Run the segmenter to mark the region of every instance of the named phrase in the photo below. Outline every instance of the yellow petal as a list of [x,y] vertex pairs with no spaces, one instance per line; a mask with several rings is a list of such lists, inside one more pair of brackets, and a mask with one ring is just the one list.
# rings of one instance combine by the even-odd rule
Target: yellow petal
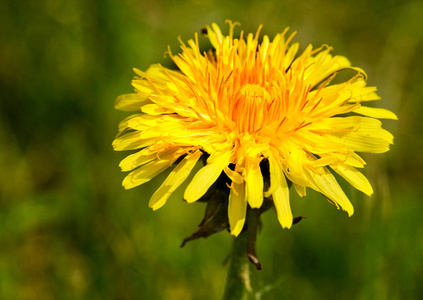
[[157,158],[157,154],[155,153],[147,155],[146,154],[145,149],[141,150],[128,156],[121,161],[119,165],[122,171],[130,171],[141,165],[145,164]]
[[121,136],[117,138],[113,141],[112,145],[115,151],[120,151],[124,150],[137,149],[136,146],[139,141],[140,132],[138,131],[134,131],[136,132],[131,132]]
[[147,114],[152,115],[159,115],[169,113],[169,110],[160,106],[156,104],[147,104],[141,107],[141,111]]
[[170,81],[169,77],[165,72],[164,70],[169,71],[171,71],[164,68],[159,64],[152,64],[147,70],[145,73],[146,74],[142,77],[148,77],[148,79],[154,81],[152,82],[157,82],[161,83],[164,81]]
[[303,165],[306,160],[305,152],[296,145],[288,140],[284,142],[288,145],[287,149],[280,148],[282,151],[282,156],[286,158],[282,165],[285,176],[292,182],[296,183],[299,185],[308,186],[308,181],[304,174],[304,169]]
[[357,131],[351,132],[340,137],[340,138],[336,140],[341,142],[352,150],[358,152],[381,153],[385,152],[389,150],[389,145],[393,143],[393,135],[387,131],[381,128],[381,122],[376,119],[363,117],[359,128]]
[[189,130],[184,131],[186,128],[185,124],[184,124],[180,122],[170,123],[172,122],[168,122],[152,127],[150,127],[146,130],[142,131],[139,137],[141,140],[157,138],[158,139],[169,136],[177,136],[187,134],[189,134]]
[[353,152],[350,152],[349,154],[345,156],[345,155],[337,153],[335,153],[331,154],[333,155],[339,159],[341,161],[350,166],[357,168],[363,168],[366,164],[366,162],[357,154]]
[[353,111],[353,112],[370,117],[381,119],[389,119],[398,120],[398,117],[392,112],[386,109],[380,108],[375,108],[363,106],[362,106],[357,109]]
[[129,116],[120,122],[118,128],[118,132],[119,132],[117,137],[125,130],[129,128],[128,124],[132,119],[137,118],[138,118],[144,114],[137,114]]
[[133,87],[135,87],[136,91],[143,94],[149,95],[155,92],[156,92],[156,90],[151,84],[151,83],[144,79],[134,79],[132,82]]
[[243,177],[237,172],[232,170],[228,167],[225,167],[224,170],[225,174],[231,179],[231,181],[236,183],[239,184],[243,183],[244,181]]
[[366,194],[370,196],[373,194],[373,190],[367,178],[360,172],[354,168],[343,163],[338,162],[330,165],[331,168],[340,175],[352,185],[352,186]]
[[309,66],[305,73],[305,78],[314,86],[327,78],[333,74],[341,70],[345,69],[350,68],[351,64],[347,58],[342,56],[334,56],[330,55],[328,50],[320,52],[317,56],[311,57],[307,63]]
[[304,186],[300,185],[293,183],[295,184],[293,184],[296,191],[300,197],[304,197],[306,194],[306,187]]
[[348,153],[349,149],[339,142],[334,142],[336,141],[328,137],[328,136],[324,134],[320,134],[309,131],[307,128],[303,128],[298,130],[294,138],[297,139],[299,145],[302,145],[302,148],[308,151],[308,152],[320,155],[325,154],[329,152],[335,152]]
[[[166,109],[168,113],[176,113],[179,118],[183,117],[188,118],[193,118],[195,119],[199,117],[195,112],[189,105],[195,101],[192,96],[184,96],[184,98],[177,101],[173,95],[162,95],[152,94],[150,96],[150,100],[158,105],[164,109]],[[210,118],[208,115],[207,117],[209,120]],[[182,100],[184,101],[182,104]]]
[[295,43],[291,45],[285,55],[283,63],[283,69],[286,70],[291,64],[294,58],[298,51],[299,47],[299,43]]
[[159,64],[152,64],[147,70],[145,73],[145,76],[139,75],[142,77],[147,77],[151,80],[157,82],[167,81],[168,82],[175,80],[182,81],[184,81],[184,77],[180,71],[174,70],[169,69],[164,67]]
[[125,111],[140,111],[142,105],[143,105],[147,103],[151,103],[152,102],[148,99],[149,94],[143,93],[134,93],[130,94],[125,94],[118,97],[115,101],[114,107],[117,109]]
[[266,59],[268,54],[269,46],[269,38],[266,34],[263,38],[261,43],[259,52],[261,61],[264,62]]
[[250,159],[250,160],[246,168],[246,172],[247,172],[245,180],[246,182],[246,197],[249,204],[252,208],[258,208],[262,206],[263,200],[263,179],[260,168],[260,162],[258,158]]
[[171,172],[163,183],[159,188],[153,195],[150,200],[149,205],[153,210],[156,210],[163,206],[172,193],[184,182],[189,175],[196,164],[202,153],[201,151],[197,151],[193,153],[186,156]]
[[[213,23],[211,29],[210,26],[207,26],[208,31],[207,34],[210,41],[213,47],[218,51],[219,51],[219,45],[223,44],[222,43],[222,39],[223,39],[221,31],[217,24]],[[213,27],[213,31],[212,29]]]
[[245,222],[246,211],[247,207],[247,202],[245,196],[245,191],[244,182],[240,183],[242,184],[233,183],[230,192],[229,198],[228,213],[230,228],[231,232],[234,236],[238,236],[242,230]]
[[354,131],[353,130],[359,127],[361,121],[361,117],[357,116],[351,117],[339,117],[325,118],[319,121],[313,123],[307,126],[307,130],[321,134],[323,133],[344,132]]
[[323,156],[320,158],[316,158],[316,159],[306,163],[305,165],[308,167],[313,169],[314,168],[322,167],[330,165],[338,160],[339,159],[334,156]]
[[161,157],[169,154],[175,152],[175,148],[170,148],[161,152],[159,152],[155,150],[150,150],[149,148],[145,148],[141,150],[128,156],[121,161],[119,165],[122,171],[130,171],[141,165],[148,163]]
[[382,139],[378,139],[370,137],[357,134],[351,134],[342,139],[343,143],[354,151],[362,152],[375,153],[383,153],[388,151],[390,143]]
[[276,210],[279,222],[283,228],[291,228],[293,221],[293,217],[289,201],[289,189],[286,180],[284,176],[282,176],[281,183],[277,190],[273,192],[272,196],[273,200]]
[[351,216],[354,212],[353,206],[337,182],[334,176],[325,168],[320,168],[321,174],[318,174],[312,171],[305,169],[305,174],[310,183],[312,188],[318,191],[324,195],[332,201],[335,205],[339,206],[344,210]]
[[158,138],[151,138],[141,139],[141,132],[139,131],[134,131],[136,132],[131,132],[118,137],[114,140],[112,144],[113,148],[116,151],[131,150],[139,149],[150,145],[154,143],[157,139]]
[[135,116],[137,117],[132,118],[127,121],[127,127],[136,130],[143,130],[150,127],[155,126],[164,122],[162,116],[154,116],[146,114],[143,114],[139,115]]
[[224,167],[228,166],[231,153],[230,151],[226,151],[222,153],[215,153],[214,155],[210,156],[207,162],[207,165],[200,169],[196,174],[190,183],[185,191],[184,196],[185,200],[189,203],[195,202],[203,196],[214,182],[215,182],[222,172]]
[[163,156],[158,160],[154,161],[142,166],[128,174],[123,181],[122,185],[123,185],[125,189],[129,189],[147,182],[171,166],[173,162],[177,160],[182,153],[180,149],[179,150],[175,150]]
[[377,88],[375,87],[368,87],[366,86],[366,82],[363,78],[359,77],[357,79],[341,92],[341,95],[343,95],[345,99],[349,99],[350,103],[355,102],[374,101],[379,100],[382,98],[380,96],[376,94]]

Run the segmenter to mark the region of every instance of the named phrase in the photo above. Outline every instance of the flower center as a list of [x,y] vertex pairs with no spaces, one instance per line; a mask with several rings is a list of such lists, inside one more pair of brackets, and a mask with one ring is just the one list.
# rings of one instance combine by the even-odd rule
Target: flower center
[[245,97],[245,101],[250,102],[252,101],[257,104],[265,102],[269,102],[271,97],[267,90],[263,87],[257,84],[245,84],[241,89],[241,94]]
[[258,84],[253,84],[247,83],[241,87],[240,92],[235,103],[236,108],[233,112],[232,119],[237,125],[239,132],[247,132],[253,134],[262,128],[268,120],[265,120],[270,104],[271,106],[272,99],[271,95],[266,88]]

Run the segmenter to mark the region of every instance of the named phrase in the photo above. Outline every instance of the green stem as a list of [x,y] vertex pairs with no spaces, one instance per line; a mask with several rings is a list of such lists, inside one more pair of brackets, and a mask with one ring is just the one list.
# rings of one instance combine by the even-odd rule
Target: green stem
[[247,233],[243,233],[233,239],[233,244],[232,249],[230,257],[230,265],[228,271],[225,290],[224,293],[223,300],[239,300],[243,299],[244,295],[247,290],[251,290],[250,279],[249,266],[249,262],[247,258],[246,252],[247,242]]

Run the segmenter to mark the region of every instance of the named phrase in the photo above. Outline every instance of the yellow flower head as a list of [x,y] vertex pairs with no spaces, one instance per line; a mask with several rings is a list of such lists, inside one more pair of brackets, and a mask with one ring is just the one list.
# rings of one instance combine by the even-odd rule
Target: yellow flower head
[[[259,45],[260,26],[256,34],[240,35],[239,39],[232,37],[235,24],[230,23],[229,36],[224,36],[216,24],[207,27],[207,35],[213,47],[208,53],[200,53],[198,35],[186,45],[181,42],[182,54],[170,56],[180,70],[174,71],[154,64],[145,72],[134,70],[139,76],[132,81],[136,93],[119,96],[114,104],[117,109],[139,112],[121,122],[118,136],[113,143],[115,150],[139,150],[120,162],[121,170],[130,172],[123,181],[123,186],[128,189],[145,183],[172,165],[177,164],[151,198],[149,205],[155,210],[163,206],[169,197],[187,178],[201,156],[207,157],[207,163],[194,176],[185,191],[184,198],[190,203],[200,199],[224,171],[230,180],[228,204],[228,214],[231,233],[236,236],[243,230],[248,205],[252,208],[260,208],[264,200],[273,202],[280,224],[287,228],[291,227],[293,219],[289,201],[289,186],[291,182],[300,196],[305,196],[307,186],[319,192],[352,216],[353,207],[331,172],[335,171],[357,189],[368,195],[372,195],[372,188],[365,176],[357,171],[366,164],[357,152],[381,153],[388,151],[394,137],[382,127],[378,118],[396,119],[396,115],[387,110],[363,106],[362,102],[380,100],[375,87],[366,87],[366,74],[362,69],[352,66],[345,57],[330,55],[331,48],[326,46],[315,49],[310,45],[298,55],[299,43],[290,44],[295,33],[286,38],[287,30],[275,36],[272,41],[265,35]],[[352,69],[357,74],[345,82],[335,84],[331,82],[340,70]]]

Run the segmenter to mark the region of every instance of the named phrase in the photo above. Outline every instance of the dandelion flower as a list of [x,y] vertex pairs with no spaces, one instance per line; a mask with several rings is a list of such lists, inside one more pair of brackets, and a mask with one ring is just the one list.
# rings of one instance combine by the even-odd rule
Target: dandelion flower
[[[201,199],[222,174],[229,178],[227,204],[227,212],[230,232],[237,237],[245,225],[247,207],[260,208],[270,201],[276,210],[281,227],[290,228],[294,221],[289,200],[289,187],[291,183],[299,195],[304,196],[308,187],[322,194],[332,203],[352,216],[353,207],[332,173],[337,173],[355,188],[368,195],[373,193],[370,183],[358,169],[364,167],[365,162],[357,153],[365,152],[376,153],[387,152],[394,137],[381,127],[380,119],[396,119],[396,115],[386,109],[363,106],[368,101],[380,100],[375,87],[366,87],[366,74],[362,69],[352,66],[346,57],[331,54],[331,47],[325,46],[314,49],[310,44],[299,54],[299,43],[291,43],[295,33],[287,36],[287,29],[270,40],[265,34],[259,44],[260,26],[257,33],[235,38],[233,32],[236,24],[229,22],[229,35],[225,36],[216,24],[206,27],[205,31],[213,49],[207,52],[201,53],[197,35],[186,44],[181,42],[182,53],[170,56],[180,70],[176,71],[154,64],[145,72],[135,70],[138,76],[132,82],[136,93],[119,96],[114,104],[117,109],[138,112],[121,122],[118,135],[112,144],[115,150],[138,150],[120,162],[121,171],[130,171],[123,181],[123,186],[128,189],[144,184],[173,165],[172,171],[150,199],[149,206],[155,210],[163,206],[174,191],[186,180],[201,157],[207,158],[205,165],[194,174],[185,191],[184,198],[189,204]],[[338,73],[346,68],[353,71],[352,79],[339,83],[333,83]]]

